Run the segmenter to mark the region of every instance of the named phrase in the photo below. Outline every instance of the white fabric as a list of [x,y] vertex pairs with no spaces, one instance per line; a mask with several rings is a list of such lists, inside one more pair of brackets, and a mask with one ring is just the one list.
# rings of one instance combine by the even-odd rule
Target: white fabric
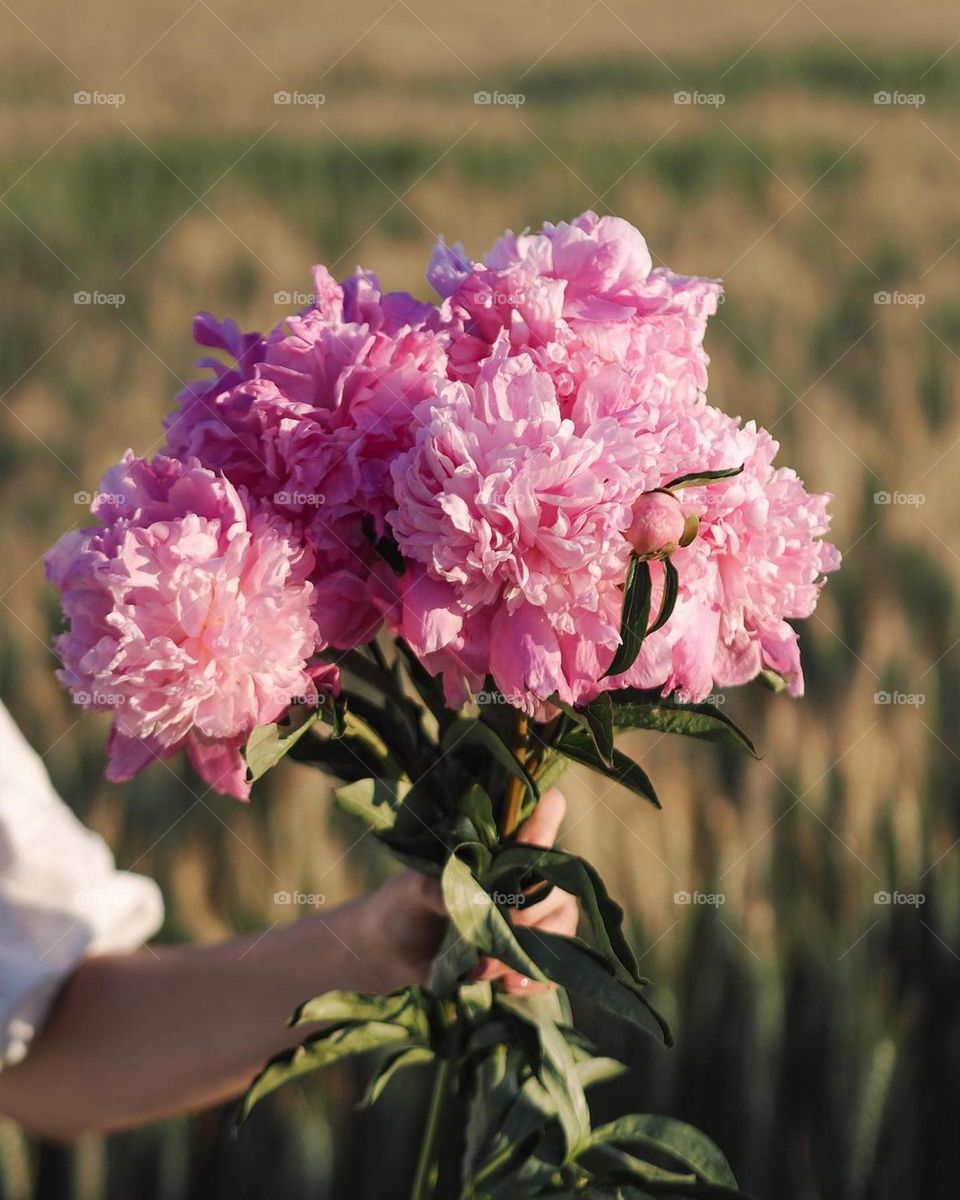
[[109,848],[100,837],[82,825],[55,792],[41,760],[28,744],[0,702],[0,1064],[18,1061],[27,1051],[31,1037],[41,1027],[57,991],[77,965],[88,955],[130,951],[141,945],[157,931],[163,920],[163,903],[156,883],[145,877],[117,870]]

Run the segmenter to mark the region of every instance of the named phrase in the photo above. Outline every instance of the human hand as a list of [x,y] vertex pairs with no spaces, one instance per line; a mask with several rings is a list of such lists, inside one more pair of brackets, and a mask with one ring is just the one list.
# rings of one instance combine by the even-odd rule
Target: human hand
[[[393,877],[372,894],[360,901],[365,932],[364,974],[372,976],[371,990],[390,990],[412,984],[425,984],[448,922],[438,882],[409,869]],[[569,936],[576,932],[578,908],[575,898],[555,887],[544,900],[510,912],[510,920],[517,925]],[[518,830],[517,841],[546,848],[554,845],[567,803],[558,789],[545,792],[532,816]],[[474,969],[472,978],[499,982],[504,991],[522,995],[544,990],[551,985],[535,982],[490,957],[483,957]]]

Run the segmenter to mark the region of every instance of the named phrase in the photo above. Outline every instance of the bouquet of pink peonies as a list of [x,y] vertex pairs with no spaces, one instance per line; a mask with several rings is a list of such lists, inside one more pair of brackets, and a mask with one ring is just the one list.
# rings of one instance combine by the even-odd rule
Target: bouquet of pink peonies
[[[263,1069],[244,1108],[289,1079],[350,1054],[385,1048],[372,1096],[401,1068],[435,1057],[438,1081],[413,1193],[490,1200],[581,1194],[616,1197],[741,1195],[722,1155],[702,1134],[670,1118],[631,1115],[594,1130],[582,1089],[618,1070],[572,1030],[567,990],[669,1041],[622,931],[622,913],[589,863],[571,854],[526,845],[515,836],[545,787],[571,762],[585,764],[660,807],[648,775],[613,744],[618,729],[662,730],[754,750],[748,738],[705,699],[713,690],[761,678],[801,695],[803,676],[793,619],[809,616],[839,553],[825,541],[828,496],[809,494],[791,469],[774,466],[775,440],[706,403],[705,328],[721,286],[654,267],[643,238],[627,221],[588,213],[535,234],[504,235],[480,263],[441,242],[427,272],[440,304],[382,291],[375,276],[361,271],[341,284],[317,266],[312,303],[263,336],[202,314],[194,322],[197,343],[230,356],[201,360],[214,374],[185,388],[167,422],[165,451],[148,462],[129,453],[106,476],[92,507],[101,525],[65,535],[45,560],[71,627],[57,639],[63,685],[113,713],[108,776],[118,781],[183,748],[208,786],[246,799],[252,784],[287,753],[337,778],[336,798],[405,863],[440,880],[451,923],[428,986],[382,996],[337,993],[307,1001],[295,1020],[330,1024]],[[554,887],[576,895],[590,928],[590,941],[513,924],[510,909],[540,903]],[[560,989],[519,1001],[470,974],[483,955]],[[448,1094],[463,1118],[459,1176],[437,1178],[438,1140]]]

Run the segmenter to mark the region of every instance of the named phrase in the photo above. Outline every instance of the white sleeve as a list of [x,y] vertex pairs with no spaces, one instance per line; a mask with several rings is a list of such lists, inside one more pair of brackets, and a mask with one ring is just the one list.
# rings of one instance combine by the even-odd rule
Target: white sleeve
[[23,1058],[34,1032],[41,1027],[57,991],[81,960],[90,955],[134,950],[152,936],[163,922],[163,904],[157,884],[145,877],[117,870],[106,842],[79,822],[54,790],[43,765],[0,702],[0,1066]]

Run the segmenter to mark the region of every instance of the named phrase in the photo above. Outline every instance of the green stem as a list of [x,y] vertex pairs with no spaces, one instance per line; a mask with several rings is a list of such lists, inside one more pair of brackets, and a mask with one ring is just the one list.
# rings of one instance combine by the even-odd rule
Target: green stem
[[454,1067],[454,1059],[447,1057],[439,1059],[435,1080],[410,1200],[430,1200],[435,1193],[435,1175],[440,1144],[440,1136],[443,1112],[446,1104]]
[[[500,832],[504,840],[513,837],[519,824],[523,794],[523,780],[512,775],[508,783],[506,798]],[[516,715],[514,734],[514,753],[521,765],[525,765],[526,759],[528,728],[528,717],[522,712]]]

